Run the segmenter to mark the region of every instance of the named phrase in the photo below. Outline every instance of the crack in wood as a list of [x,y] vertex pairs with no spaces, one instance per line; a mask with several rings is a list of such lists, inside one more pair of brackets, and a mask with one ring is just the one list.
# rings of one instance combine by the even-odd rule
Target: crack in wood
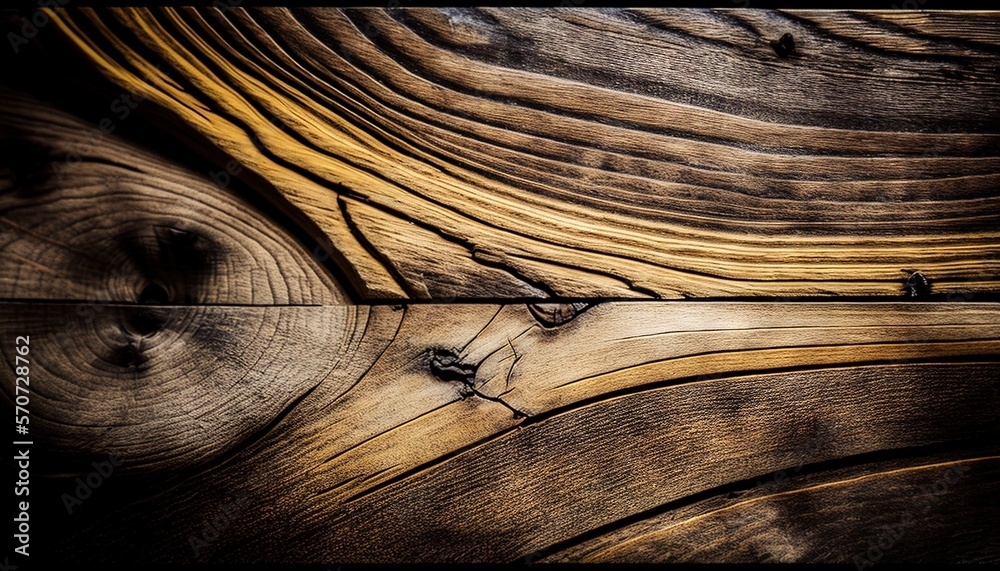
[[480,364],[472,365],[461,363],[455,349],[438,349],[431,350],[430,369],[433,375],[444,382],[457,382],[461,384],[459,393],[463,399],[472,396],[478,397],[493,402],[497,402],[510,410],[516,419],[528,419],[529,415],[513,407],[498,396],[491,396],[481,393],[477,388],[476,373]]

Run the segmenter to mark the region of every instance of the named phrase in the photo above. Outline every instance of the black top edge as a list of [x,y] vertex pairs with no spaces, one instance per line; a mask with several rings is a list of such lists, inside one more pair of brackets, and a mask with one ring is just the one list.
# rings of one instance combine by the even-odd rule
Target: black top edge
[[345,2],[326,1],[224,0],[132,0],[128,1],[118,0],[101,1],[89,0],[16,0],[5,3],[5,7],[16,7],[21,10],[36,9],[40,6],[58,7],[150,7],[167,6],[174,7],[187,6],[224,8],[237,7],[362,7],[385,8],[410,7],[464,7],[469,6],[498,7],[516,7],[613,8],[624,7],[705,8],[794,9],[851,9],[886,10],[984,10],[984,3],[976,0],[952,0],[945,2],[938,0],[883,0],[879,2],[855,0],[815,0],[810,2],[758,0],[670,0],[657,2],[648,0],[635,0],[625,3],[595,0],[482,0],[473,2],[422,0],[396,0],[370,1],[357,0]]

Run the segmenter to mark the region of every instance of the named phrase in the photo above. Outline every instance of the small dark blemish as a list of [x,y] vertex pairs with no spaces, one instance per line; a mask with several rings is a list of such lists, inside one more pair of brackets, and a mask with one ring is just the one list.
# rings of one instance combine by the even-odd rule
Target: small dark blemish
[[150,282],[140,293],[138,297],[138,303],[145,305],[166,305],[169,301],[169,295],[167,291],[161,284],[154,282]]
[[473,383],[475,375],[475,367],[465,364],[460,363],[457,355],[454,350],[439,349],[435,349],[432,354],[430,364],[431,372],[439,379],[443,381],[450,382],[457,381],[471,387]]
[[905,285],[904,290],[909,297],[920,298],[928,296],[930,293],[931,287],[929,282],[923,274],[917,271],[912,271],[905,281]]
[[783,58],[788,57],[795,52],[795,42],[793,36],[789,33],[785,33],[777,40],[771,42],[771,46],[777,55]]

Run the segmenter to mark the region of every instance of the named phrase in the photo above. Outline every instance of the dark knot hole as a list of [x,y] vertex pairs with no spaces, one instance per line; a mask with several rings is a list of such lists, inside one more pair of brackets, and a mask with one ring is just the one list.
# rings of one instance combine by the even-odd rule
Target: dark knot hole
[[140,293],[138,299],[138,303],[145,305],[165,305],[169,303],[169,294],[164,286],[156,282],[149,282]]
[[141,337],[149,337],[164,329],[166,324],[169,310],[165,309],[148,307],[133,307],[125,309],[124,318],[124,328],[127,333]]
[[772,42],[771,45],[775,52],[780,57],[790,57],[795,51],[796,47],[794,37],[789,33],[785,33],[777,40]]

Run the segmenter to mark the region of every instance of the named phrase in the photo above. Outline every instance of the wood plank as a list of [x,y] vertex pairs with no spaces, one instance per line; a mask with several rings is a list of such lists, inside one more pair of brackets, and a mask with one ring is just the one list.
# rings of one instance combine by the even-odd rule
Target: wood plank
[[[819,303],[617,302],[588,307],[478,304],[296,307],[179,307],[115,305],[82,320],[72,304],[0,304],[0,337],[32,333],[33,378],[41,379],[32,400],[34,436],[42,447],[45,479],[56,489],[89,472],[88,461],[112,453],[127,459],[117,479],[86,505],[86,514],[67,516],[55,493],[47,500],[68,541],[52,548],[65,559],[180,562],[319,561],[507,561],[543,551],[652,509],[795,466],[846,468],[832,482],[872,473],[871,462],[898,460],[896,468],[930,466],[949,454],[950,461],[990,457],[1000,419],[1000,307],[990,303]],[[945,527],[956,533],[979,533],[994,514],[972,500],[992,493],[988,473],[963,492],[964,504],[914,537]],[[239,496],[244,515],[195,553],[189,538]],[[919,482],[871,479],[866,494],[887,493],[887,507],[897,506]],[[848,561],[864,526],[839,536],[839,552],[802,551],[822,561]],[[997,558],[995,544],[969,545],[968,557]],[[12,349],[3,346],[5,379],[13,360]],[[958,551],[940,550],[932,556],[951,561]],[[14,397],[4,382],[5,408]],[[739,545],[755,545],[751,530]],[[70,336],[67,322],[80,323]],[[836,503],[836,495],[816,499]]]
[[[0,94],[0,408],[10,415],[29,387],[10,340],[29,335],[33,553],[53,561],[104,564],[296,562],[842,562],[999,562],[1000,331],[1000,275],[1000,113],[1000,12],[590,9],[70,9],[42,10],[52,24],[19,53],[4,52]],[[96,463],[112,457],[123,461],[92,485]],[[822,303],[799,296],[853,296]]]
[[996,65],[1000,12],[953,13],[730,10],[317,9],[47,10],[60,33],[95,70],[120,87],[140,94],[168,117],[163,130],[194,133],[269,183],[265,193],[286,201],[313,222],[312,235],[342,254],[340,269],[363,299],[584,297],[898,296],[910,271],[922,272],[934,293],[1000,292],[998,253],[1000,138],[1000,69]]

